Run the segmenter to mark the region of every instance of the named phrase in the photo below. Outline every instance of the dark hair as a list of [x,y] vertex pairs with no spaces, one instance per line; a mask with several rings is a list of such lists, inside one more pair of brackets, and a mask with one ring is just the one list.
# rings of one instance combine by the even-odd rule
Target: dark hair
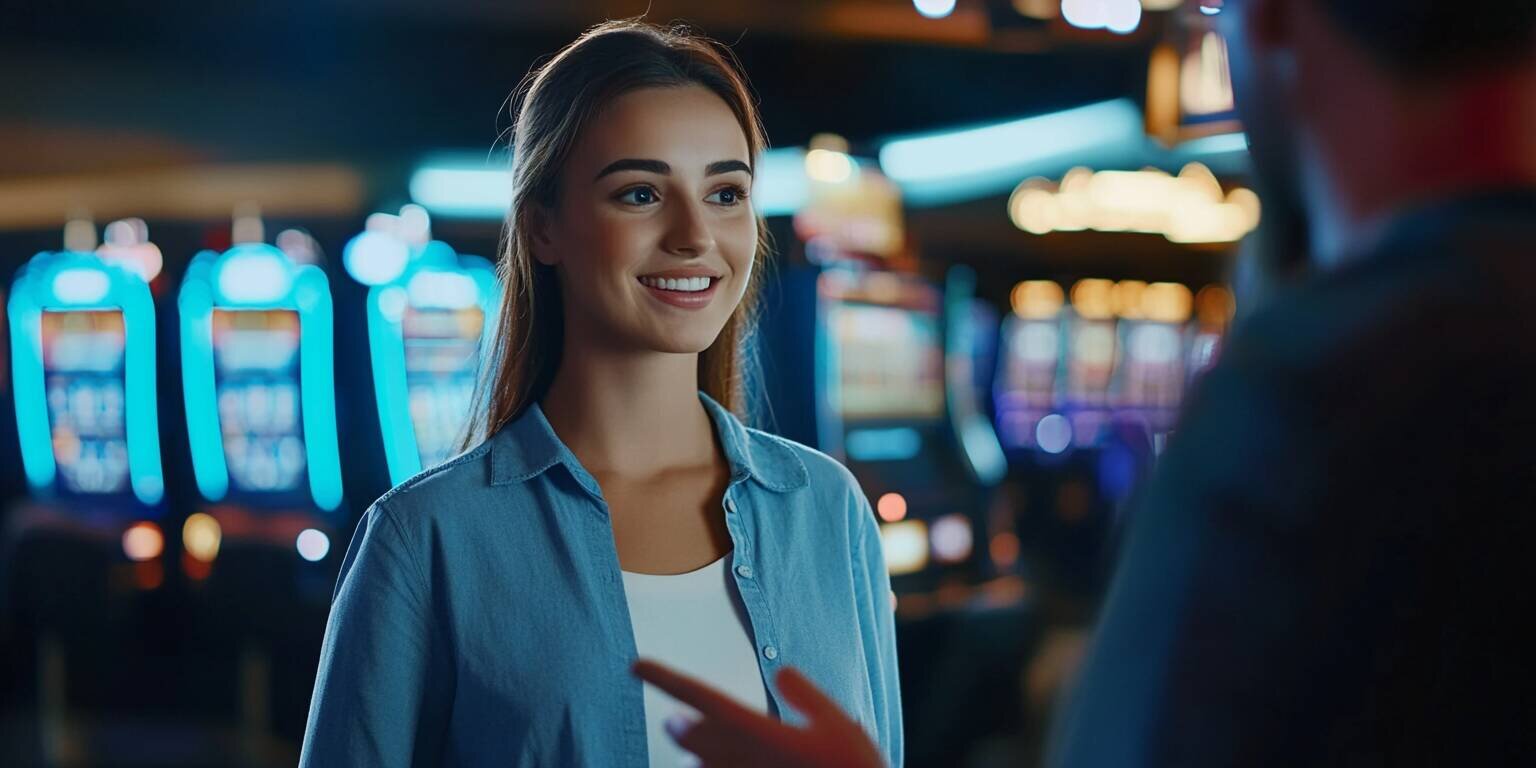
[[[503,293],[495,335],[477,387],[464,449],[491,435],[545,395],[559,365],[563,339],[562,303],[556,271],[532,258],[529,224],[535,206],[554,208],[559,198],[559,176],[586,123],[616,97],[639,89],[696,85],[709,89],[728,105],[744,132],[754,167],[766,143],[754,99],[733,55],[724,46],[679,27],[665,28],[633,20],[619,20],[595,26],[523,79],[513,132],[513,203],[504,227],[498,267]],[[759,286],[768,250],[767,228],[759,215],[759,235],[751,279],[742,300],[714,342],[698,356],[699,386],[704,392],[740,416],[746,417],[745,364],[754,323]]]
[[1394,71],[1420,76],[1457,72],[1536,58],[1536,0],[1485,0],[1481,3],[1468,0],[1317,0],[1343,30]]

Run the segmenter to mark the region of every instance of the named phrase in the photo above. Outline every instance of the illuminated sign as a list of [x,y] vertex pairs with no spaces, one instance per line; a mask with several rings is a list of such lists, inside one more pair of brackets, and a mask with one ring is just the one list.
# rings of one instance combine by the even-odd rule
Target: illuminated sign
[[1239,240],[1258,225],[1262,209],[1257,194],[1241,186],[1226,192],[1208,168],[1196,162],[1184,167],[1177,176],[1158,170],[1092,172],[1084,167],[1071,170],[1059,184],[1038,177],[1019,184],[1007,203],[1010,219],[1020,229],[1038,236],[1053,232],[1089,230],[1159,234],[1176,243],[1225,243]]

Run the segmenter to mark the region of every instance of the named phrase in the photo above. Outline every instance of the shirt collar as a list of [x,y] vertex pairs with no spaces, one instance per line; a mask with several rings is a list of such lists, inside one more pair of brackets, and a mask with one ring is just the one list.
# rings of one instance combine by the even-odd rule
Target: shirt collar
[[[563,464],[578,482],[591,493],[601,496],[597,483],[555,433],[538,403],[533,403],[517,418],[498,431],[491,439],[491,485],[496,486],[522,482],[540,474],[558,464]],[[785,492],[805,486],[809,480],[804,464],[785,441],[746,428],[734,414],[701,391],[699,396],[713,422],[734,482],[750,478],[771,490]]]

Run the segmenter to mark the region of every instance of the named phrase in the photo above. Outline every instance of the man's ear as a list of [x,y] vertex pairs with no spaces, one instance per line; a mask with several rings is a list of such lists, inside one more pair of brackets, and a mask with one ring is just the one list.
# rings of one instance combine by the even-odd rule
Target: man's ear
[[559,263],[560,259],[554,247],[550,232],[553,215],[551,210],[541,204],[534,204],[526,215],[533,257],[537,262],[548,266],[552,266]]

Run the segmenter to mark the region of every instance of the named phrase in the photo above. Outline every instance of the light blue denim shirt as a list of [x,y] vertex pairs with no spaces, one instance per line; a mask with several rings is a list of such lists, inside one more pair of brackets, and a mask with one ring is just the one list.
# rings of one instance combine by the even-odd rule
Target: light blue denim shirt
[[[536,404],[478,448],[396,487],[372,505],[358,527],[344,561],[327,629],[301,757],[302,766],[648,766],[642,684],[630,674],[636,647],[606,503],[597,483],[556,435]],[[867,500],[849,471],[823,453],[747,427],[703,394],[732,475],[721,505],[734,548],[734,577],[747,613],[773,709],[795,722],[771,680],[784,664],[800,668],[868,730],[893,766],[902,762],[902,728],[891,593],[875,520]]]

